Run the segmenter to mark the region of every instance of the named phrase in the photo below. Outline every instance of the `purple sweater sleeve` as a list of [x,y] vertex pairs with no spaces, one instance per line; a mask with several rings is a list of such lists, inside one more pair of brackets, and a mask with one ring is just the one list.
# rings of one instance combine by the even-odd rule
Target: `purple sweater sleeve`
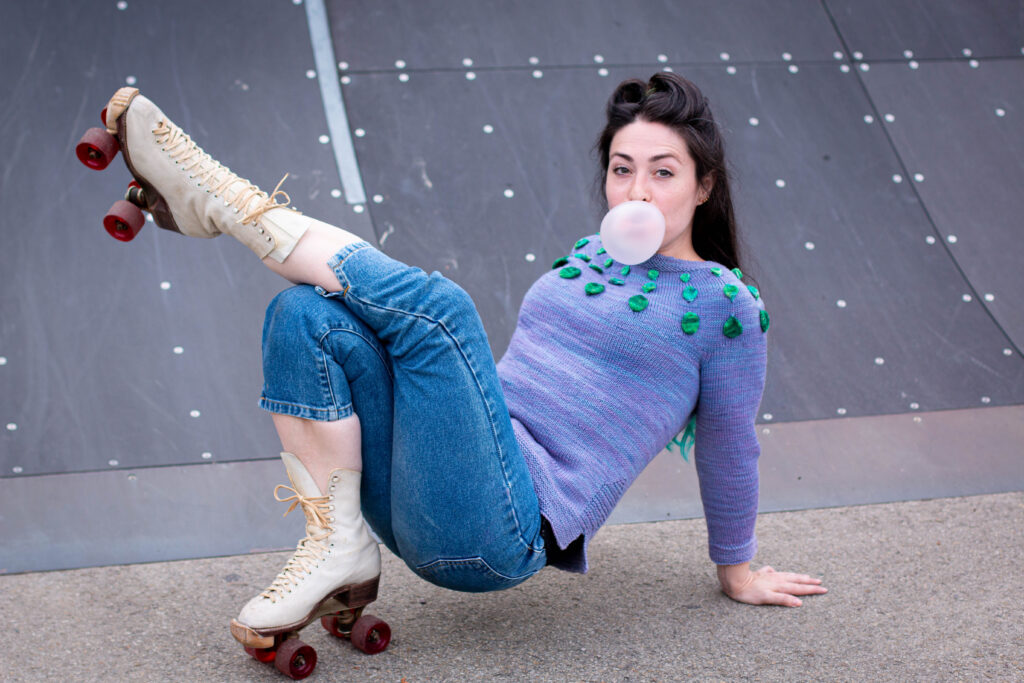
[[754,530],[758,503],[758,460],[760,449],[756,434],[755,420],[765,382],[766,352],[765,336],[757,333],[711,350],[702,362],[700,389],[696,418],[695,461],[708,531],[710,558],[717,564],[738,564],[752,560],[758,546]]

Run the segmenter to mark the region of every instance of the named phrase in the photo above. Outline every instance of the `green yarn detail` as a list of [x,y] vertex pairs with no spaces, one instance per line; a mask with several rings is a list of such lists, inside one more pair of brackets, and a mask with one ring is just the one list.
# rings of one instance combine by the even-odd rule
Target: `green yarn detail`
[[765,310],[760,310],[760,325],[763,333],[768,331],[769,326],[769,316]]
[[585,286],[585,291],[587,295],[594,295],[603,292],[605,288],[603,284],[592,282],[588,282]]
[[696,333],[699,327],[699,316],[695,313],[691,312],[687,312],[683,317],[681,321],[681,328],[686,334],[691,335]]
[[626,265],[627,266],[623,266],[619,273],[624,276],[628,276],[630,271],[630,266]]
[[647,282],[642,287],[642,292],[648,293],[652,291],[656,288],[656,284],[652,282]]
[[731,272],[739,279],[743,279],[743,274],[741,270],[737,267],[733,268]]
[[689,273],[682,273],[680,276],[680,280],[685,283],[689,282],[691,278],[691,274]]
[[595,264],[590,264],[589,267],[599,273],[603,274],[603,269]]
[[720,277],[722,273],[722,269],[718,267],[713,267],[709,270],[713,275],[718,276]]
[[574,254],[575,257],[587,262],[591,261],[591,257],[588,255],[580,253],[576,253],[578,254]]
[[723,289],[724,293],[727,298],[734,301],[736,296],[738,292],[738,287],[733,284],[726,284]]
[[688,302],[692,302],[696,299],[698,294],[698,290],[692,285],[689,285],[683,290],[682,295]]
[[648,271],[648,277],[652,280],[656,280],[660,274],[658,270],[654,269],[652,269]]
[[607,258],[603,265],[606,268],[610,267],[613,263],[614,262],[612,258]]
[[749,290],[751,294],[754,298],[756,300],[760,298],[759,290],[755,286],[751,285],[747,285],[747,289]]
[[602,247],[595,253],[598,255],[600,255],[606,253],[606,249]]
[[614,277],[609,279],[609,283],[614,285],[621,286],[625,284],[625,281],[619,278]]
[[742,333],[743,329],[741,324],[734,316],[730,316],[725,323],[723,327],[723,331],[726,337],[731,339],[737,337]]
[[695,414],[691,416],[683,432],[675,437],[666,445],[665,450],[671,451],[673,446],[679,448],[680,454],[686,462],[689,462],[689,456],[693,451],[695,442],[696,420]]
[[648,306],[649,302],[645,296],[639,294],[629,298],[628,303],[630,308],[635,312],[641,312]]
[[590,240],[587,238],[582,238],[575,243],[574,247],[575,249],[579,249],[588,244]]
[[568,257],[564,256],[555,260],[552,265],[552,269],[561,267],[568,263]]
[[577,277],[581,274],[581,271],[578,267],[569,266],[561,269],[559,272],[560,277],[567,279],[571,279]]

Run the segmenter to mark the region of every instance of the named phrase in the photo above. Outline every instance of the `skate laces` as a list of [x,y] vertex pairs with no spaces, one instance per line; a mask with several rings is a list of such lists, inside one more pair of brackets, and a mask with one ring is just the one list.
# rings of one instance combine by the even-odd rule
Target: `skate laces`
[[[280,189],[288,174],[285,175],[269,195],[248,180],[241,178],[204,151],[180,128],[161,119],[152,131],[163,150],[197,181],[198,186],[206,186],[215,198],[224,198],[226,204],[243,215],[237,222],[244,225],[257,219],[271,209],[287,207],[290,203],[289,195]],[[233,190],[233,195],[228,196],[228,190]],[[282,197],[282,204],[276,201]]]
[[[284,514],[286,516],[298,506],[302,507],[307,520],[307,536],[300,540],[295,553],[269,587],[260,595],[275,602],[299,582],[302,575],[310,572],[329,549],[323,542],[331,533],[330,521],[327,516],[329,498],[325,496],[311,497],[304,496],[295,489],[285,485],[277,485],[274,491],[274,498],[280,502],[292,502]],[[319,526],[322,532],[310,535],[309,525]],[[278,493],[281,488],[294,494],[283,498]]]

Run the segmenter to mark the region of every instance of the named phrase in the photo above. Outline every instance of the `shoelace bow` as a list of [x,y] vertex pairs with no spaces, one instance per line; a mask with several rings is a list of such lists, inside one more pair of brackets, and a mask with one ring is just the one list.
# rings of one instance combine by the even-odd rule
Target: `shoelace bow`
[[[192,172],[192,177],[198,179],[200,185],[207,185],[214,196],[219,198],[222,194],[229,205],[243,214],[238,222],[244,225],[272,209],[290,206],[290,196],[280,189],[288,174],[286,173],[270,195],[263,191],[246,179],[241,178],[207,154],[186,134],[178,126],[168,125],[167,120],[160,120],[153,132],[162,148],[187,171]],[[227,190],[237,183],[241,185],[229,200],[227,196]],[[280,197],[284,199],[283,204],[275,201]],[[249,204],[253,199],[257,200],[250,208]]]
[[[285,517],[298,506],[302,508],[308,522],[321,528],[322,532],[314,536],[308,534],[299,542],[295,553],[267,590],[260,594],[274,602],[294,585],[298,585],[299,578],[312,570],[328,548],[322,541],[328,537],[332,531],[329,520],[326,515],[328,511],[328,496],[306,497],[293,488],[285,485],[277,485],[274,490],[274,498],[280,502],[292,502],[284,514]],[[282,489],[294,494],[283,498],[277,492]]]

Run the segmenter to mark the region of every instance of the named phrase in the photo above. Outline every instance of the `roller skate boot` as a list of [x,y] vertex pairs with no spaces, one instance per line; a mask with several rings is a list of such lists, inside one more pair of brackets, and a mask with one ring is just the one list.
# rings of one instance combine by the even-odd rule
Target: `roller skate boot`
[[293,678],[305,678],[316,665],[316,652],[297,637],[299,631],[317,618],[332,635],[350,640],[357,649],[372,654],[385,650],[390,640],[390,629],[384,621],[362,613],[365,606],[376,599],[381,565],[379,546],[370,534],[360,509],[360,472],[338,469],[331,472],[327,491],[322,493],[298,458],[288,452],[282,454],[292,487],[281,485],[275,488],[275,499],[292,503],[285,514],[300,505],[306,517],[306,536],[299,542],[295,553],[269,587],[246,604],[231,625],[231,632],[251,656],[262,662],[273,663],[280,671]]
[[149,211],[158,227],[195,237],[211,238],[223,233],[231,234],[262,258],[270,257],[282,263],[314,220],[289,207],[290,199],[280,188],[284,178],[270,195],[212,158],[136,88],[126,87],[116,91],[101,115],[106,129],[91,128],[75,149],[78,157],[87,167],[103,170],[120,150],[134,179],[123,200],[114,204],[104,221],[107,232],[124,242],[133,239],[144,223],[143,210]]

